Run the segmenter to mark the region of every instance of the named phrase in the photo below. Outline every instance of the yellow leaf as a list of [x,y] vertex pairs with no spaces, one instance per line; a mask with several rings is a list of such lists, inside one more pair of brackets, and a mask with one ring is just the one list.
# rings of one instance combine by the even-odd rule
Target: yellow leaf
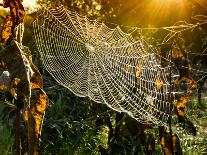
[[44,116],[45,111],[48,106],[48,98],[46,94],[41,90],[41,91],[36,94],[35,97],[36,98],[32,98],[33,100],[33,104],[31,106],[31,112],[34,118],[35,122],[35,134],[37,138],[40,136],[41,131],[41,127]]
[[178,79],[174,80],[173,82],[177,88],[180,84],[180,80]]
[[28,122],[28,110],[25,110],[23,116],[24,121],[27,122]]
[[39,83],[32,83],[31,81],[31,89],[34,89],[41,88]]
[[17,78],[15,77],[12,82],[14,87],[15,86],[16,86],[20,83],[21,79],[19,78]]
[[166,138],[162,137],[160,143],[164,148],[165,145],[165,139]]
[[130,46],[127,50],[128,55],[130,55],[132,51],[131,47]]
[[175,47],[172,49],[172,58],[176,59],[180,59],[184,57],[182,53],[179,48]]
[[188,70],[192,70],[192,65],[190,64],[188,64]]
[[8,89],[7,86],[3,85],[0,85],[0,90],[3,90],[4,91]]
[[142,65],[140,62],[136,68],[136,77],[139,78],[141,74],[143,65]]
[[15,88],[12,88],[10,91],[10,92],[14,97],[16,95],[17,91]]
[[13,19],[11,15],[7,15],[3,25],[2,33],[1,34],[3,42],[6,43],[10,38],[12,34],[12,27],[14,23],[13,24]]
[[175,107],[177,107],[177,104],[178,100],[176,99],[175,98],[172,102]]
[[130,65],[128,64],[126,64],[126,71],[129,71],[130,67]]
[[164,83],[163,82],[160,78],[161,77],[158,77],[155,82],[155,88],[158,90],[162,87]]
[[189,97],[187,96],[183,96],[185,97],[182,97],[178,100],[176,108],[177,108],[178,114],[180,117],[184,117],[186,113],[185,112],[186,106],[189,102]]

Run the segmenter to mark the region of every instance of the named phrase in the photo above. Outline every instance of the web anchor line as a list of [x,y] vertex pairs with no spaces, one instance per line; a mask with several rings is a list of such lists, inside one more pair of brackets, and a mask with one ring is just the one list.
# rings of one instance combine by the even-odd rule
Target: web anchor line
[[[174,152],[173,144],[173,141],[172,132],[173,134],[172,129],[172,114],[170,110],[169,117],[169,123],[170,137],[170,138],[171,151],[172,155],[176,154]],[[171,104],[172,106],[172,86],[171,88],[172,84],[172,68],[171,67],[169,73],[170,71],[169,79],[170,87],[169,92],[170,94],[169,99],[170,97],[169,101]],[[171,43],[170,56],[170,61],[172,61],[172,45]]]
[[[78,96],[83,97],[88,97],[92,100],[98,103],[103,103],[114,110],[127,113],[138,121],[145,124],[151,124],[168,127],[170,117],[172,109],[168,94],[171,88],[171,84],[168,77],[169,68],[174,69],[175,65],[169,60],[163,58],[154,52],[148,45],[144,43],[142,39],[136,40],[132,37],[132,33],[128,34],[122,31],[119,25],[112,29],[108,27],[103,23],[95,20],[91,20],[72,11],[66,9],[62,6],[50,9],[44,9],[34,22],[34,38],[44,67],[57,82],[71,91]],[[171,64],[164,67],[161,65],[161,61]],[[177,76],[173,72],[171,76]]]

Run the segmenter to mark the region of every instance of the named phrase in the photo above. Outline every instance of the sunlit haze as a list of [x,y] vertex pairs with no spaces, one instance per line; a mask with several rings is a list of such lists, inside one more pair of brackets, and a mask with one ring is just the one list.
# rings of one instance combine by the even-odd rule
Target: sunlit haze
[[[123,24],[130,25],[145,25],[151,24],[160,26],[162,25],[166,25],[166,23],[171,24],[175,23],[177,21],[185,19],[189,16],[187,15],[190,14],[188,4],[185,0],[150,0],[148,1],[139,1],[139,3],[136,2],[138,1],[134,1],[123,6],[123,8],[127,13],[122,14],[118,15],[118,19],[119,19],[125,23]],[[136,15],[136,21],[135,18],[134,18]]]
[[[36,7],[36,0],[23,0],[23,3],[24,7],[31,8],[32,8]],[[0,0],[0,3],[3,3],[3,0]]]
[[28,7],[33,8],[36,6],[36,0],[23,0],[23,3],[24,7]]

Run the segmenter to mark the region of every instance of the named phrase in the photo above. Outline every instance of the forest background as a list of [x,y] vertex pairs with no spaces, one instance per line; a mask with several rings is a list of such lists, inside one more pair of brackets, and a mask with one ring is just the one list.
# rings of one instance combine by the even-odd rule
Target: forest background
[[[142,137],[143,133],[139,130],[141,125],[127,116],[123,118],[122,114],[114,112],[104,105],[95,103],[87,98],[80,98],[71,93],[69,90],[57,84],[42,66],[40,57],[33,39],[33,29],[32,24],[41,8],[47,6],[57,6],[62,5],[79,13],[87,16],[92,19],[97,19],[106,23],[106,25],[113,28],[119,25],[126,32],[131,32],[135,30],[135,27],[144,28],[141,35],[154,47],[157,49],[165,37],[169,32],[158,28],[166,27],[178,24],[190,23],[195,24],[207,22],[207,2],[204,0],[130,0],[126,1],[122,0],[62,0],[58,1],[48,0],[38,0],[36,8],[28,8],[25,20],[25,31],[23,40],[23,44],[29,47],[33,55],[33,61],[38,67],[44,79],[44,88],[50,99],[50,105],[46,113],[42,131],[41,146],[42,154],[64,154],[71,155],[75,154],[80,155],[105,154],[120,155],[125,154],[130,155],[134,155],[138,153],[145,154],[146,152],[142,139],[147,140],[153,137],[156,140],[154,154],[160,154],[161,150],[156,130],[150,131],[149,137]],[[180,130],[177,131],[180,139],[184,154],[203,154],[207,153],[207,109],[206,78],[199,77],[191,72],[192,75],[199,84],[198,90],[191,96],[191,100],[187,112],[192,120],[195,124],[198,132],[197,136],[192,136],[187,132]],[[187,54],[189,59],[192,64],[192,68],[202,70],[206,75],[207,69],[207,24],[203,24],[194,28],[183,31],[179,37],[180,43]],[[0,106],[0,149],[3,154],[11,154],[13,150],[14,139],[13,130],[14,113],[12,109],[5,104],[2,99]],[[1,27],[3,22],[5,15],[8,14],[7,10],[1,10]],[[136,30],[133,36],[137,36]]]

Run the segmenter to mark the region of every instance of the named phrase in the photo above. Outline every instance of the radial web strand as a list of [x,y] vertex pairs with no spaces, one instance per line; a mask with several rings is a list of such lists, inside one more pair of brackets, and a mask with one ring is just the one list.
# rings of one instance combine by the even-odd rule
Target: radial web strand
[[120,112],[125,112],[140,122],[148,124],[167,125],[169,114],[172,109],[169,100],[169,91],[170,87],[167,76],[170,65],[162,68],[160,63],[162,59],[157,54],[150,52],[146,46],[140,41],[134,40],[132,36],[123,32],[119,26],[113,29],[109,28],[103,23],[94,20],[90,20],[85,16],[81,16],[74,12],[68,10],[61,6],[53,9],[44,9],[34,22],[34,33],[35,41],[45,69],[50,73],[57,82],[67,88],[75,94],[82,97],[87,96],[97,103],[104,103],[111,108]]

